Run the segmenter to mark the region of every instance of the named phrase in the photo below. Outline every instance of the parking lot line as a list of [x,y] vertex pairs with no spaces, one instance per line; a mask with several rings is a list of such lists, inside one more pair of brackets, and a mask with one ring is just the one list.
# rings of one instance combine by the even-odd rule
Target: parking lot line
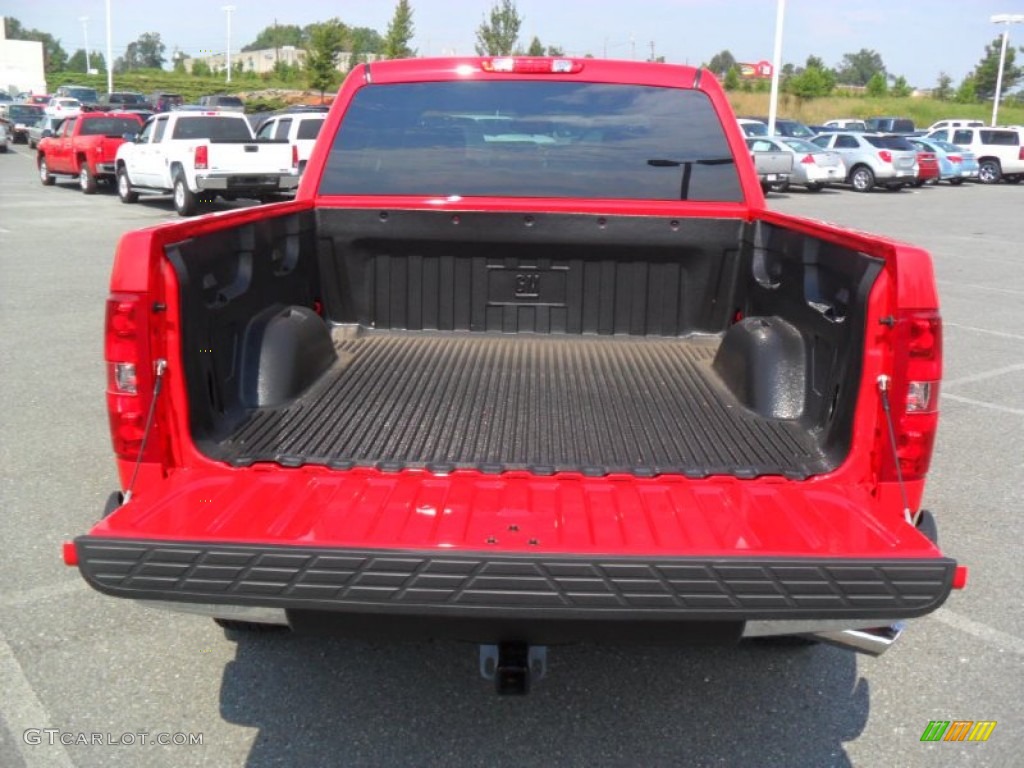
[[1018,290],[978,284],[965,283],[957,281],[941,280],[936,280],[937,284],[941,287],[967,288],[977,290],[1007,294],[1017,296],[1024,296],[1024,291]]
[[42,767],[74,768],[74,764],[65,748],[58,739],[52,746],[45,737],[40,745],[28,745],[22,735],[30,729],[54,728],[50,716],[36,695],[12,649],[4,637],[0,634],[0,688],[4,693],[4,702],[0,712],[23,760],[29,768]]
[[1024,409],[1014,408],[1000,405],[972,398],[960,396],[943,392],[941,397],[945,400],[951,400],[962,404],[975,406],[1013,415],[1017,415],[1024,416]]
[[11,608],[34,604],[46,600],[71,594],[87,592],[84,580],[80,579],[74,579],[59,583],[6,593],[0,597],[0,608]]
[[953,628],[976,637],[1000,649],[1024,656],[1024,640],[983,623],[975,621],[963,615],[945,608],[940,608],[926,618],[937,620]]
[[1024,371],[1024,364],[1015,364],[949,380],[944,380],[942,384],[944,391],[949,387],[984,381],[1011,373],[1020,371]]
[[952,322],[944,321],[943,324],[945,328],[952,328],[996,336],[1001,338],[1005,338],[1024,341],[1024,335],[988,329],[972,326],[964,325]]

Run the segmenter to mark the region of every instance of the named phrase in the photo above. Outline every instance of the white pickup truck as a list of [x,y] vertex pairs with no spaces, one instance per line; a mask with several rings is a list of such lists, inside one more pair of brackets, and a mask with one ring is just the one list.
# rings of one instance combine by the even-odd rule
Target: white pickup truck
[[140,194],[172,194],[176,211],[183,216],[194,215],[200,203],[211,202],[217,196],[230,200],[239,197],[265,199],[269,196],[293,191],[298,183],[298,176],[292,168],[290,145],[286,142],[256,140],[246,117],[236,112],[210,111],[195,112],[182,111],[155,115],[148,120],[140,133],[120,147],[116,156],[117,189],[121,200],[126,203],[134,203]]

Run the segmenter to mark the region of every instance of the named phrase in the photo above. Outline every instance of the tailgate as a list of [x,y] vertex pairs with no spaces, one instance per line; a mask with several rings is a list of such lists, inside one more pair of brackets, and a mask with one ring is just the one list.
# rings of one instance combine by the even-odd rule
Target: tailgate
[[213,172],[223,172],[251,174],[291,173],[291,152],[290,145],[286,143],[266,142],[254,141],[236,144],[214,143],[209,144],[209,170]]
[[948,597],[956,564],[899,516],[878,514],[875,498],[861,488],[769,478],[758,480],[691,480],[681,477],[488,475],[468,470],[441,476],[422,471],[382,472],[370,469],[283,468],[276,466],[239,469],[181,470],[123,506],[74,543],[82,576],[100,591],[122,597],[304,609],[466,616],[727,620],[837,618],[909,618],[933,611]]

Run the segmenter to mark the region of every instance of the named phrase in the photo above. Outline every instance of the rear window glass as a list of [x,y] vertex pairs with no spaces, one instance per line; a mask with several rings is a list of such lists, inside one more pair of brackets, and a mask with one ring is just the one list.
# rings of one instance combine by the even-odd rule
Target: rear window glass
[[864,138],[873,146],[880,148],[894,150],[916,151],[916,148],[906,139],[901,137],[885,136],[868,136]]
[[172,139],[193,139],[206,138],[220,140],[251,140],[252,136],[249,130],[247,121],[243,118],[239,118],[204,116],[180,117],[174,127]]
[[1020,143],[1018,134],[1013,131],[981,130],[980,135],[982,144],[996,145],[1015,146]]
[[438,196],[495,196],[740,201],[742,196],[734,162],[716,112],[703,92],[644,86],[553,81],[464,81],[366,86],[355,95],[334,141],[319,191],[323,194],[402,194]]
[[119,137],[126,133],[138,133],[140,129],[140,123],[136,120],[125,118],[94,118],[84,120],[79,135],[98,135]]
[[316,139],[324,121],[323,119],[317,119],[315,120],[304,120],[300,121],[298,130],[297,139]]
[[43,108],[30,105],[12,105],[8,107],[7,116],[11,121],[28,122],[34,121],[40,117],[44,112]]

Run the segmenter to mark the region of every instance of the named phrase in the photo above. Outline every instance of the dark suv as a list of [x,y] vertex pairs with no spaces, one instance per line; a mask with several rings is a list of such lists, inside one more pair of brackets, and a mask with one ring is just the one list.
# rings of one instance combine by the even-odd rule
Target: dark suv
[[874,132],[904,134],[910,134],[915,133],[916,129],[914,122],[910,118],[890,117],[873,117],[864,121],[869,132]]

